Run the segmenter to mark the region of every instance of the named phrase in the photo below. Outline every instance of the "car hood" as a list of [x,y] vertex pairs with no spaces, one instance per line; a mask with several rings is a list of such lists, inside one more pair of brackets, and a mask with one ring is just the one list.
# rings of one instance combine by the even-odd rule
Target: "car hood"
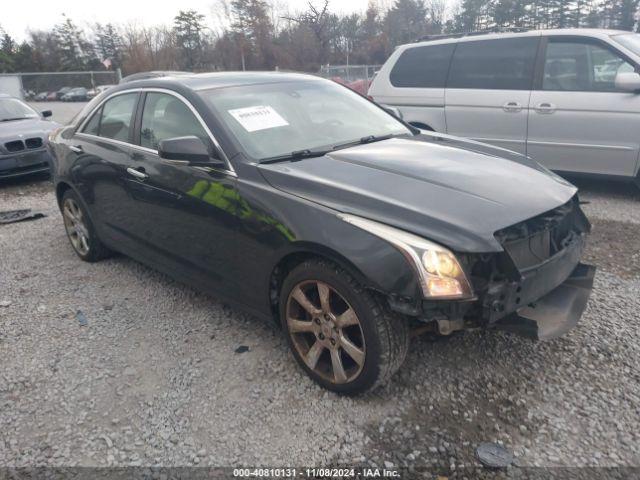
[[37,118],[35,119],[16,120],[14,121],[0,122],[0,145],[3,145],[5,142],[33,137],[42,137],[46,140],[48,133],[61,125],[54,122]]
[[574,186],[524,156],[478,143],[446,136],[420,135],[410,139],[399,138],[342,149],[320,157],[284,163],[262,164],[258,167],[267,181],[274,187],[344,213],[348,213],[374,220],[423,236],[460,252],[480,252],[501,251],[502,247],[494,236],[494,232],[564,204],[577,192]]

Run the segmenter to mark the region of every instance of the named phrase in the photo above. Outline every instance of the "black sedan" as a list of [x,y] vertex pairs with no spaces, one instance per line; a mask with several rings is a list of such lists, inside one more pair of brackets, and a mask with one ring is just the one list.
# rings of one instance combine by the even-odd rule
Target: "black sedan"
[[27,104],[21,100],[8,95],[0,94],[0,179],[25,175],[35,173],[48,172],[50,168],[50,155],[46,148],[48,135],[61,125],[46,119],[51,116],[51,111],[45,111],[38,113]]
[[374,103],[338,84],[311,76],[276,73],[218,73],[148,79],[122,84],[92,101],[71,125],[57,132],[52,141],[57,196],[69,241],[80,258],[93,263],[116,250],[264,318],[277,319],[285,331],[295,358],[310,377],[329,390],[356,394],[387,381],[401,366],[408,350],[411,329],[442,334],[469,328],[500,328],[539,338],[559,336],[575,325],[587,304],[595,268],[579,263],[590,226],[580,207],[575,187],[527,158],[478,143],[416,130]]
[[73,88],[63,95],[60,99],[65,102],[86,101],[88,97],[88,90],[82,86],[77,88]]

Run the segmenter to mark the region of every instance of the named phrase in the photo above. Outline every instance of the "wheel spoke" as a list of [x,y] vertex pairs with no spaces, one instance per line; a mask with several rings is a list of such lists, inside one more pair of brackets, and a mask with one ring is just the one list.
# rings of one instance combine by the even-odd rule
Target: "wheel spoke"
[[318,308],[313,305],[299,286],[294,289],[292,293],[293,298],[298,302],[300,306],[306,310],[311,316],[317,316],[322,312]]
[[313,332],[313,322],[300,320],[289,317],[287,321],[288,326],[291,333],[296,333]]
[[69,205],[65,205],[63,212],[65,216],[68,220],[72,222],[76,220],[74,215]]
[[335,383],[345,383],[347,380],[347,376],[344,370],[340,353],[338,349],[330,349],[333,372],[334,374]]
[[340,345],[344,350],[357,364],[361,366],[364,364],[365,356],[364,351],[359,348],[352,343],[347,337],[343,331],[340,338]]
[[330,298],[330,290],[328,286],[324,283],[318,282],[317,285],[320,300],[321,304],[321,308],[324,313],[330,313],[331,311],[329,296]]
[[305,362],[310,369],[315,369],[321,354],[325,348],[320,341],[316,341],[313,346],[309,350],[305,358]]
[[87,238],[87,237],[81,234],[79,234],[80,243],[83,252],[87,252],[89,249]]
[[336,324],[341,328],[346,328],[346,327],[360,324],[354,310],[352,308],[348,308],[347,310],[336,318]]

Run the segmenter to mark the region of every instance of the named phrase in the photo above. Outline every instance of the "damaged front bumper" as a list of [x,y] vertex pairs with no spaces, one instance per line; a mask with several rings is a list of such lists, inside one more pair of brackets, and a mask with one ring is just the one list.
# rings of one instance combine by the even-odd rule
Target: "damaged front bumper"
[[586,307],[593,285],[596,267],[580,263],[563,283],[536,301],[503,318],[494,324],[496,328],[539,340],[546,340],[558,337],[566,333],[576,325]]

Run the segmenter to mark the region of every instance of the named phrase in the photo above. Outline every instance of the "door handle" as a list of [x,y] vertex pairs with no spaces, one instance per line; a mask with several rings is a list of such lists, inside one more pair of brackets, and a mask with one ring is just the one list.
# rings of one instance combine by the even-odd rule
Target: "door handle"
[[509,101],[511,102],[506,102],[503,106],[503,110],[506,112],[512,113],[516,113],[522,111],[522,106],[520,103],[513,101]]
[[544,102],[536,105],[534,108],[537,113],[546,114],[550,114],[555,112],[556,111],[556,107],[553,103]]
[[140,166],[139,169],[131,168],[130,166],[128,169],[127,167],[127,172],[134,177],[140,180],[144,180],[148,178],[148,176]]
[[80,145],[70,145],[69,148],[72,152],[79,153],[84,153],[83,147]]

